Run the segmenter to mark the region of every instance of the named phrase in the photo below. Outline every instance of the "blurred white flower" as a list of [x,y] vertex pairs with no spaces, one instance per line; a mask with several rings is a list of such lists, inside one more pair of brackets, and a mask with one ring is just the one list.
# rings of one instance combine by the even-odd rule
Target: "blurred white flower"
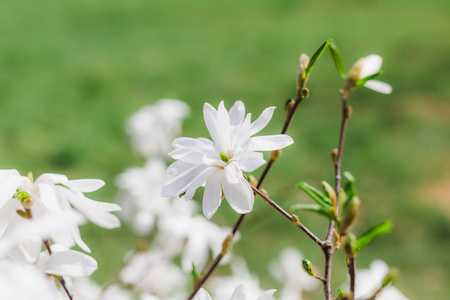
[[188,105],[181,101],[170,99],[161,99],[154,104],[145,106],[129,119],[126,125],[126,131],[130,136],[134,147],[138,153],[146,157],[156,154],[165,155],[170,151],[170,145],[173,139],[181,133],[181,122],[190,112]]
[[[247,291],[247,290],[244,284],[240,284],[235,288],[233,293],[229,300],[255,300],[253,299],[260,300],[271,300],[273,295],[274,294],[276,290],[269,290],[262,293],[262,295],[257,298],[250,296],[248,296]],[[194,300],[212,300],[210,296],[207,291],[202,288],[199,291],[194,298]],[[217,298],[214,299],[217,300]]]
[[[353,85],[356,81],[378,73],[381,69],[382,63],[382,58],[378,55],[372,54],[358,60],[352,68],[349,73],[348,77],[348,81]],[[376,80],[369,80],[363,84],[364,86],[377,92],[385,94],[392,94],[392,87],[387,83]]]
[[[371,297],[381,286],[382,282],[384,278],[389,272],[389,268],[385,262],[381,260],[374,260],[371,264],[369,269],[360,269],[356,270],[356,284],[355,299],[366,299]],[[377,295],[376,300],[409,300],[403,294],[392,285],[388,285]]]
[[161,196],[170,197],[185,193],[185,197],[188,201],[194,196],[195,192],[200,186],[205,185],[203,200],[203,212],[208,219],[212,217],[217,210],[224,195],[232,208],[237,212],[242,214],[250,212],[253,208],[254,194],[249,184],[242,175],[242,171],[251,172],[262,166],[265,162],[262,153],[255,151],[270,151],[283,148],[293,143],[292,138],[283,134],[265,136],[251,137],[265,127],[271,119],[275,107],[266,108],[256,121],[251,123],[251,114],[245,115],[245,107],[242,101],[236,101],[228,113],[222,100],[217,110],[207,103],[204,104],[204,120],[213,141],[203,138],[177,138],[171,145],[176,149],[168,154],[173,158],[178,160],[168,167],[168,174],[177,176],[163,186]]
[[302,262],[303,256],[296,248],[286,248],[281,253],[279,259],[271,262],[269,267],[272,274],[279,282],[283,284],[283,288],[281,292],[280,300],[301,300],[303,291],[311,291],[317,289],[321,283],[317,279],[313,278],[305,273],[302,269]]

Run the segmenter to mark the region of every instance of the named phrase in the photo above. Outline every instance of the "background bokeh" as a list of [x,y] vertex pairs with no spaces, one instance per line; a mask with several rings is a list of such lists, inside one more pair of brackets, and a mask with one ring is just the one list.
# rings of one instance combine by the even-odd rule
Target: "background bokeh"
[[[357,90],[349,97],[355,116],[350,120],[342,167],[357,176],[363,207],[357,234],[385,219],[391,219],[394,224],[393,232],[381,238],[358,255],[358,267],[367,267],[372,259],[383,259],[390,265],[399,267],[403,274],[395,285],[411,299],[445,299],[450,293],[450,174],[450,75],[450,39],[448,35],[450,2],[445,0],[427,1],[317,1],[309,0],[191,1],[97,0],[60,1],[42,0],[38,1],[2,1],[0,15],[0,163],[2,169],[15,168],[24,174],[31,170],[36,176],[44,172],[65,173],[71,178],[100,178],[108,182],[105,188],[91,196],[96,200],[113,202],[116,192],[114,177],[130,165],[142,165],[143,160],[133,152],[124,130],[124,121],[144,105],[165,97],[182,99],[192,107],[192,113],[184,128],[184,136],[207,136],[201,109],[205,100],[216,106],[222,98],[229,108],[236,99],[243,99],[249,111],[256,117],[266,106],[278,106],[273,120],[265,130],[266,134],[279,133],[284,116],[283,107],[286,99],[294,96],[298,57],[303,51],[310,55],[327,39],[334,38],[347,69],[360,57],[373,53],[380,54],[384,59],[382,79],[394,87],[393,95],[386,96],[364,89]],[[310,98],[301,105],[289,133],[296,141],[295,145],[285,150],[265,184],[271,196],[283,206],[311,201],[293,185],[302,179],[317,187],[323,179],[332,182],[333,170],[329,157],[331,149],[337,146],[340,117],[338,89],[344,86],[327,52],[315,67],[309,81]],[[285,246],[296,246],[316,265],[322,265],[322,254],[315,245],[262,202],[257,200],[254,210],[241,228],[242,238],[233,249],[246,257],[252,271],[259,275],[265,288],[277,288],[268,275],[267,264]],[[93,251],[92,256],[99,261],[99,270],[92,276],[101,283],[110,280],[119,267],[124,253],[139,240],[125,224],[121,229],[109,230],[88,226],[81,232]],[[232,226],[238,217],[225,203],[213,220],[219,224]],[[325,235],[325,222],[309,215],[301,215],[303,222],[321,237]],[[345,278],[344,259],[340,253],[336,257],[334,278],[336,285]]]

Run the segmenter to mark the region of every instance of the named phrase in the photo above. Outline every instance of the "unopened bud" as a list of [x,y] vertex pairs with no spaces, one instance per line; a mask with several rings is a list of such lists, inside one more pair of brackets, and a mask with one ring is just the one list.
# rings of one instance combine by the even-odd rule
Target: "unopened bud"
[[221,255],[223,256],[227,253],[228,253],[231,247],[232,242],[233,238],[233,233],[230,233],[225,239],[222,245],[222,250]]
[[351,106],[348,106],[346,110],[346,119],[350,119],[352,117],[353,111]]
[[399,277],[400,273],[400,271],[396,268],[390,268],[390,269],[387,275],[383,278],[382,282],[382,286],[383,288],[387,286],[389,284],[394,281]]
[[337,162],[339,150],[336,148],[334,148],[331,152],[331,158],[333,163],[336,164]]
[[363,66],[364,58],[360,58],[352,67],[347,75],[346,87],[344,88],[348,91],[349,91],[354,88],[355,84],[360,78],[360,74]]
[[303,259],[302,262],[302,267],[305,272],[309,275],[315,278],[319,277],[318,276],[315,272],[312,265],[310,261],[306,259]]
[[305,99],[309,97],[309,89],[307,88],[303,88],[301,91],[300,96],[301,94],[302,99]]
[[294,214],[292,214],[292,221],[295,225],[299,227],[300,225],[301,227],[301,224],[299,220],[298,216],[297,216]]
[[273,161],[275,161],[281,156],[282,150],[280,149],[276,150],[273,150],[271,153],[270,159]]
[[337,198],[336,193],[333,187],[325,181],[322,181],[322,188],[324,192],[325,195],[331,200],[334,211],[335,217],[337,217]]
[[251,175],[248,175],[247,179],[250,184],[255,187],[258,185],[258,181],[257,180],[254,176],[250,174]]
[[360,208],[360,200],[356,195],[345,202],[342,215],[342,221],[339,227],[339,233],[341,236],[346,234],[348,230],[349,230],[356,220],[359,214]]
[[268,192],[264,189],[263,188],[259,190],[267,197],[268,199],[269,197]]
[[354,257],[356,252],[356,238],[352,233],[348,233],[347,235],[342,238],[342,242],[344,251],[347,257]]
[[30,197],[25,199],[22,202],[23,207],[26,209],[31,209],[32,206],[34,202],[34,199]]
[[336,248],[340,248],[341,242],[340,237],[336,229],[334,229],[333,232],[334,245]]
[[298,90],[302,88],[306,83],[307,78],[305,72],[306,69],[309,64],[310,60],[310,58],[304,53],[300,55],[298,71],[297,84],[297,88]]

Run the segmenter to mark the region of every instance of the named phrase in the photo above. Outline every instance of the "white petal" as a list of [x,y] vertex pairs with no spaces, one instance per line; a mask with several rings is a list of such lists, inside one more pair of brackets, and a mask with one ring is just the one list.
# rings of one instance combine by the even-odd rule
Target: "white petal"
[[263,293],[257,300],[271,300],[273,295],[276,291],[275,289],[271,289],[273,290],[268,290]]
[[202,288],[197,292],[197,293],[193,299],[194,300],[212,300],[210,296],[207,291]]
[[164,185],[161,191],[161,197],[170,197],[177,196],[186,191],[189,185],[209,167],[204,165],[199,165],[188,170],[180,174],[172,179]]
[[45,173],[44,173],[35,180],[35,183],[40,183],[41,181],[47,183],[61,183],[69,181],[67,177],[68,176],[62,175],[64,174]]
[[241,156],[240,156],[237,162],[238,162],[240,169],[241,169],[246,172],[252,172],[260,167],[266,163],[264,159],[263,154],[260,152],[246,152]]
[[364,58],[363,65],[360,74],[360,79],[361,79],[374,74],[380,71],[382,64],[382,60],[381,56],[372,54],[373,55],[369,55]]
[[71,250],[59,252],[53,252],[49,259],[44,267],[45,272],[50,274],[62,276],[77,277],[82,277],[91,275],[97,268],[97,262],[91,257],[87,255],[77,251]]
[[252,190],[248,182],[242,177],[238,184],[230,184],[227,180],[225,176],[223,176],[222,181],[222,188],[227,201],[230,205],[237,213],[244,214],[249,212],[252,210],[254,201],[254,195]]
[[211,137],[215,144],[217,144],[220,140],[218,129],[217,121],[218,117],[218,112],[209,103],[205,103],[203,108],[204,120]]
[[191,163],[179,160],[177,160],[169,166],[167,170],[167,174],[170,175],[175,176],[180,174],[194,167],[195,167],[195,165]]
[[250,143],[248,151],[271,151],[281,149],[290,145],[294,142],[290,136],[282,134],[277,135],[259,136],[250,138]]
[[217,131],[219,135],[219,142],[218,144],[216,140],[216,148],[222,152],[227,152],[229,151],[231,146],[230,141],[230,121],[228,113],[226,109],[225,108],[224,103],[222,100],[219,105],[218,112],[217,117],[218,115],[217,126],[218,124]]
[[[5,175],[5,177],[2,176],[2,182],[0,182],[0,208],[9,200],[10,200],[15,193],[17,189],[22,183],[26,178],[19,175],[16,175],[16,170],[2,170],[4,171],[2,175]],[[10,171],[11,172],[6,172],[6,171]]]
[[243,176],[242,177],[242,172],[236,162],[233,162],[229,164],[224,168],[226,178],[229,183],[232,184],[239,184],[240,180]]
[[208,260],[209,254],[209,249],[205,237],[200,234],[193,234],[189,236],[189,237],[187,242],[184,247],[182,258],[182,266],[184,271],[188,272],[192,270],[192,265],[194,265],[197,269],[202,270],[205,266]]
[[218,170],[208,178],[206,182],[205,187],[203,198],[202,209],[205,216],[209,219],[214,215],[220,205],[222,197],[222,190],[221,186],[223,171]]
[[71,180],[67,182],[64,182],[63,184],[73,190],[78,191],[85,193],[96,191],[105,185],[105,182],[101,180],[97,179],[81,179],[79,180]]
[[363,85],[366,87],[380,93],[387,94],[391,94],[392,92],[392,87],[388,84],[387,83],[376,80],[369,80]]
[[199,176],[192,181],[186,190],[185,198],[186,200],[190,200],[192,199],[194,195],[196,190],[201,186],[205,184],[206,180],[210,177],[211,174],[217,170],[217,168],[213,167],[209,167],[211,168],[206,168],[203,172],[199,174]]
[[238,126],[243,122],[245,115],[245,106],[243,102],[239,100],[237,100],[230,109],[229,112],[230,126],[234,127]]
[[246,300],[246,296],[247,292],[246,288],[244,284],[239,284],[235,289],[230,299],[231,300]]
[[273,113],[276,107],[267,107],[261,114],[258,118],[258,119],[253,122],[250,127],[250,136],[251,136],[262,130],[269,122],[271,119],[273,115]]
[[73,226],[72,229],[72,235],[76,243],[80,248],[86,252],[91,253],[91,251],[90,249],[81,238],[81,235],[79,230],[77,226]]
[[38,185],[40,196],[40,198],[42,202],[45,207],[56,212],[62,212],[61,207],[59,206],[55,191],[53,187],[48,184],[43,183]]

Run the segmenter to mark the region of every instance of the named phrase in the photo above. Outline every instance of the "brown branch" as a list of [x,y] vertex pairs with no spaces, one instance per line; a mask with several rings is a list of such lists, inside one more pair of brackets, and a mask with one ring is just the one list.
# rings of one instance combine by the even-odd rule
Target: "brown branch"
[[347,266],[349,274],[350,282],[350,300],[354,300],[355,298],[355,274],[356,267],[355,258],[354,256],[348,256],[347,259]]

